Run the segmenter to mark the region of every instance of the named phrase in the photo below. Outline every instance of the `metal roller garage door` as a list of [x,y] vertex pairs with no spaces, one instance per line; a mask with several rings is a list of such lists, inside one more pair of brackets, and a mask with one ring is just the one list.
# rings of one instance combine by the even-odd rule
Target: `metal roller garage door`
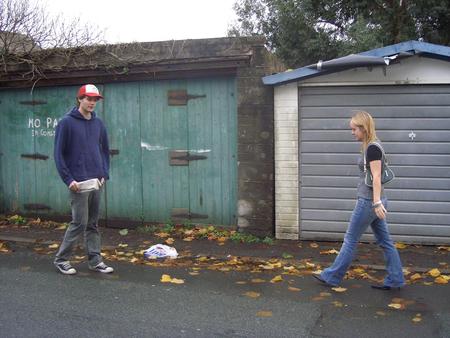
[[[300,238],[321,239],[342,239],[356,200],[357,166],[359,143],[353,140],[348,124],[353,109],[367,110],[375,117],[378,136],[382,140],[390,162],[397,178],[385,188],[389,199],[388,218],[391,233],[396,240],[419,243],[450,243],[450,86],[412,85],[391,86],[304,87],[299,89],[299,134],[300,160],[299,168],[300,186]],[[364,239],[374,238],[369,234],[364,234]]]

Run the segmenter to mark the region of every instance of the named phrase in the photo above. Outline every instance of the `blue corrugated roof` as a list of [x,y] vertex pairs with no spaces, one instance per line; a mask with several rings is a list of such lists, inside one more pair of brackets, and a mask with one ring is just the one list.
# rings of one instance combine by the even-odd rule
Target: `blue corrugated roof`
[[[420,54],[426,57],[436,58],[450,61],[450,47],[413,40],[371,50],[357,54],[357,55],[368,56],[385,57],[403,53]],[[263,77],[263,83],[267,85],[278,85],[296,81],[300,81],[309,78],[328,74],[336,71],[314,69],[309,66],[306,67],[298,68],[294,70]]]

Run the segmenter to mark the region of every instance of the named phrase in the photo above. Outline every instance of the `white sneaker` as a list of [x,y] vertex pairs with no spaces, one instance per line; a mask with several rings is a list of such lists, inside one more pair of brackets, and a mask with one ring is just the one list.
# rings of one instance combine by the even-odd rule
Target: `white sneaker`
[[94,267],[89,266],[89,269],[95,271],[97,271],[103,273],[111,273],[115,270],[111,267],[107,266],[104,262],[101,262]]
[[72,275],[77,273],[76,269],[71,266],[70,262],[66,261],[65,262],[57,263],[55,263],[56,268],[62,273],[66,275]]

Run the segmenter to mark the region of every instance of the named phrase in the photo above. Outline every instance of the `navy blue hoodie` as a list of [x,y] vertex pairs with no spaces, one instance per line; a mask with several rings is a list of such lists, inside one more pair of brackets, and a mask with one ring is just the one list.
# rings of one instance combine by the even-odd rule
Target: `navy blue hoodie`
[[74,107],[71,111],[66,114],[59,122],[56,129],[54,151],[54,158],[58,172],[65,184],[69,186],[72,181],[82,181],[94,178],[109,178],[109,147],[106,129],[102,121],[92,111],[92,116],[90,120],[85,119],[78,109],[78,107]]

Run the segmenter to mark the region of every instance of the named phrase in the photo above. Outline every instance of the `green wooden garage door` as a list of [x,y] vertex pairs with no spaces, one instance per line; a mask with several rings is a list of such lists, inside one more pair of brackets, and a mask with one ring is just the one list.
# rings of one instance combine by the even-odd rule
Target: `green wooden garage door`
[[109,220],[132,219],[137,220],[138,214],[145,221],[163,222],[171,219],[228,225],[236,223],[237,162],[236,157],[237,124],[235,92],[235,80],[230,78],[144,82],[132,84],[109,84],[104,87],[106,121],[110,136],[110,145],[113,152],[111,167],[111,179],[107,191],[107,214]]

